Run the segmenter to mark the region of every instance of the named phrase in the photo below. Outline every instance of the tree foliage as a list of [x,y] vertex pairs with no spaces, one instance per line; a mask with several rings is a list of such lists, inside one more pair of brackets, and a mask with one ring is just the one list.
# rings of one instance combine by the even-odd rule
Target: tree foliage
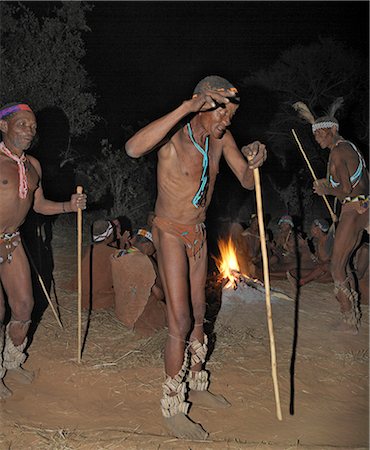
[[[112,217],[123,215],[127,215],[134,222],[139,222],[145,220],[147,212],[152,210],[156,192],[155,175],[155,161],[149,157],[135,159],[128,157],[126,153],[121,149],[114,149],[107,139],[101,141],[101,155],[93,160],[80,163],[77,172],[80,177],[85,179],[84,185],[89,197],[89,203],[98,202],[105,198],[106,204],[110,203],[111,207],[105,208]],[[107,201],[107,195],[111,201]]]
[[350,114],[355,114],[358,127],[356,131],[358,139],[368,140],[368,94],[368,64],[357,52],[330,38],[326,38],[306,46],[297,45],[283,52],[277,62],[268,68],[257,72],[243,81],[244,85],[253,84],[269,90],[277,101],[278,107],[268,128],[267,133],[273,145],[286,145],[288,138],[291,142],[290,128],[303,123],[297,116],[291,105],[297,101],[304,101],[316,116],[322,116],[337,97],[344,97],[344,106],[340,118],[346,120]]
[[336,98],[344,97],[344,107],[337,112],[341,130],[345,132],[344,136],[362,145],[362,150],[365,155],[369,137],[368,92],[368,62],[354,50],[330,38],[325,38],[306,46],[296,45],[283,52],[278,60],[271,66],[266,69],[258,71],[242,81],[244,87],[259,93],[266,100],[263,106],[265,116],[263,138],[268,145],[269,155],[266,166],[272,167],[268,174],[271,183],[276,189],[289,212],[303,216],[305,211],[311,211],[313,200],[317,201],[317,196],[312,195],[312,178],[290,130],[295,129],[314,169],[319,178],[325,176],[326,169],[327,153],[322,151],[314,141],[310,126],[299,117],[291,105],[297,101],[302,101],[307,104],[316,117],[323,116]]
[[57,2],[50,15],[46,17],[39,17],[22,3],[1,2],[1,26],[2,24],[0,54],[1,58],[0,73],[1,78],[0,97],[1,104],[17,101],[28,101],[36,112],[46,107],[56,106],[62,109],[68,118],[71,136],[78,136],[91,130],[98,118],[93,112],[96,102],[95,95],[89,91],[90,87],[87,73],[81,63],[85,50],[82,35],[90,30],[86,23],[85,13],[92,6],[78,2]]

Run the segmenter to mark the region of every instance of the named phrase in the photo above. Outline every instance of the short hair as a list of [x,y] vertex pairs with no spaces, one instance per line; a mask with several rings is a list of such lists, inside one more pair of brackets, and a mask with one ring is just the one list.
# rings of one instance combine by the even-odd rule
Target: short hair
[[224,78],[216,75],[212,75],[206,77],[199,81],[194,90],[193,95],[202,93],[206,90],[233,90],[237,95],[233,98],[236,103],[240,103],[240,98],[237,90],[234,85]]

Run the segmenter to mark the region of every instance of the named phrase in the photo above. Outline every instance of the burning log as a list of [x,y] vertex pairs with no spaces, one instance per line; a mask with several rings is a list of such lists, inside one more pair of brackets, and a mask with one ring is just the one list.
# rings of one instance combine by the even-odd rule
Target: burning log
[[[249,277],[247,274],[241,273],[236,251],[235,245],[231,237],[226,240],[219,240],[218,244],[220,252],[220,258],[214,258],[220,274],[220,281],[223,285],[223,289],[228,289],[232,288],[234,291],[241,287],[239,294],[248,287],[264,295],[267,293],[263,282],[258,279]],[[272,298],[293,301],[293,299],[283,292],[270,287],[270,291],[272,295]],[[248,294],[252,294],[250,290]]]
[[[239,272],[235,270],[231,270],[231,274],[233,275],[233,281],[230,280],[231,285],[234,290],[238,289],[239,286],[244,287],[246,286],[255,289],[265,295],[266,291],[265,287],[262,281],[248,277],[248,276]],[[274,297],[291,301],[295,301],[293,299],[283,292],[274,288],[269,287],[272,294],[272,297]]]

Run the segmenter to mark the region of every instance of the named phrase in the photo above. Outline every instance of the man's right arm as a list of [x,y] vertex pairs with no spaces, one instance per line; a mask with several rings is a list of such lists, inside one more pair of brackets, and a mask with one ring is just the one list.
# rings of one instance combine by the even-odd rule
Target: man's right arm
[[152,122],[140,130],[127,141],[125,145],[125,152],[131,157],[138,158],[152,151],[160,143],[165,140],[168,134],[176,125],[179,121],[188,115],[191,111],[189,107],[189,102],[184,101],[181,105],[171,112],[160,118]]
[[202,93],[195,95],[189,100],[184,101],[181,105],[171,112],[160,118],[152,122],[140,130],[125,143],[125,152],[131,157],[138,158],[152,151],[157,146],[165,140],[169,133],[183,118],[192,113],[196,113],[200,111],[206,111],[216,106],[215,102],[224,103],[230,102],[228,97],[235,96],[235,92],[227,91],[219,92],[211,90],[207,90]]

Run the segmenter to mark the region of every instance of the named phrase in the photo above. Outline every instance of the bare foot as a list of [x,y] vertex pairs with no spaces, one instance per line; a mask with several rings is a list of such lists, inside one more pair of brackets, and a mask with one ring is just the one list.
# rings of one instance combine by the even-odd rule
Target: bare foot
[[3,382],[3,380],[0,380],[0,399],[4,400],[5,399],[9,398],[12,394],[11,390],[7,388]]
[[222,395],[214,394],[207,390],[205,391],[189,390],[189,401],[197,406],[200,406],[208,408],[226,408],[232,406]]
[[353,325],[350,325],[342,321],[334,325],[332,329],[334,333],[348,334],[353,335],[358,335],[359,333],[359,331],[357,327]]
[[12,378],[22,384],[30,384],[33,382],[35,375],[33,371],[30,371],[21,367],[17,367],[17,368],[7,370],[7,375],[11,376]]
[[200,424],[195,423],[187,416],[183,413],[179,413],[169,418],[164,418],[164,422],[167,428],[172,435],[178,438],[194,440],[206,440],[209,434],[204,430]]

